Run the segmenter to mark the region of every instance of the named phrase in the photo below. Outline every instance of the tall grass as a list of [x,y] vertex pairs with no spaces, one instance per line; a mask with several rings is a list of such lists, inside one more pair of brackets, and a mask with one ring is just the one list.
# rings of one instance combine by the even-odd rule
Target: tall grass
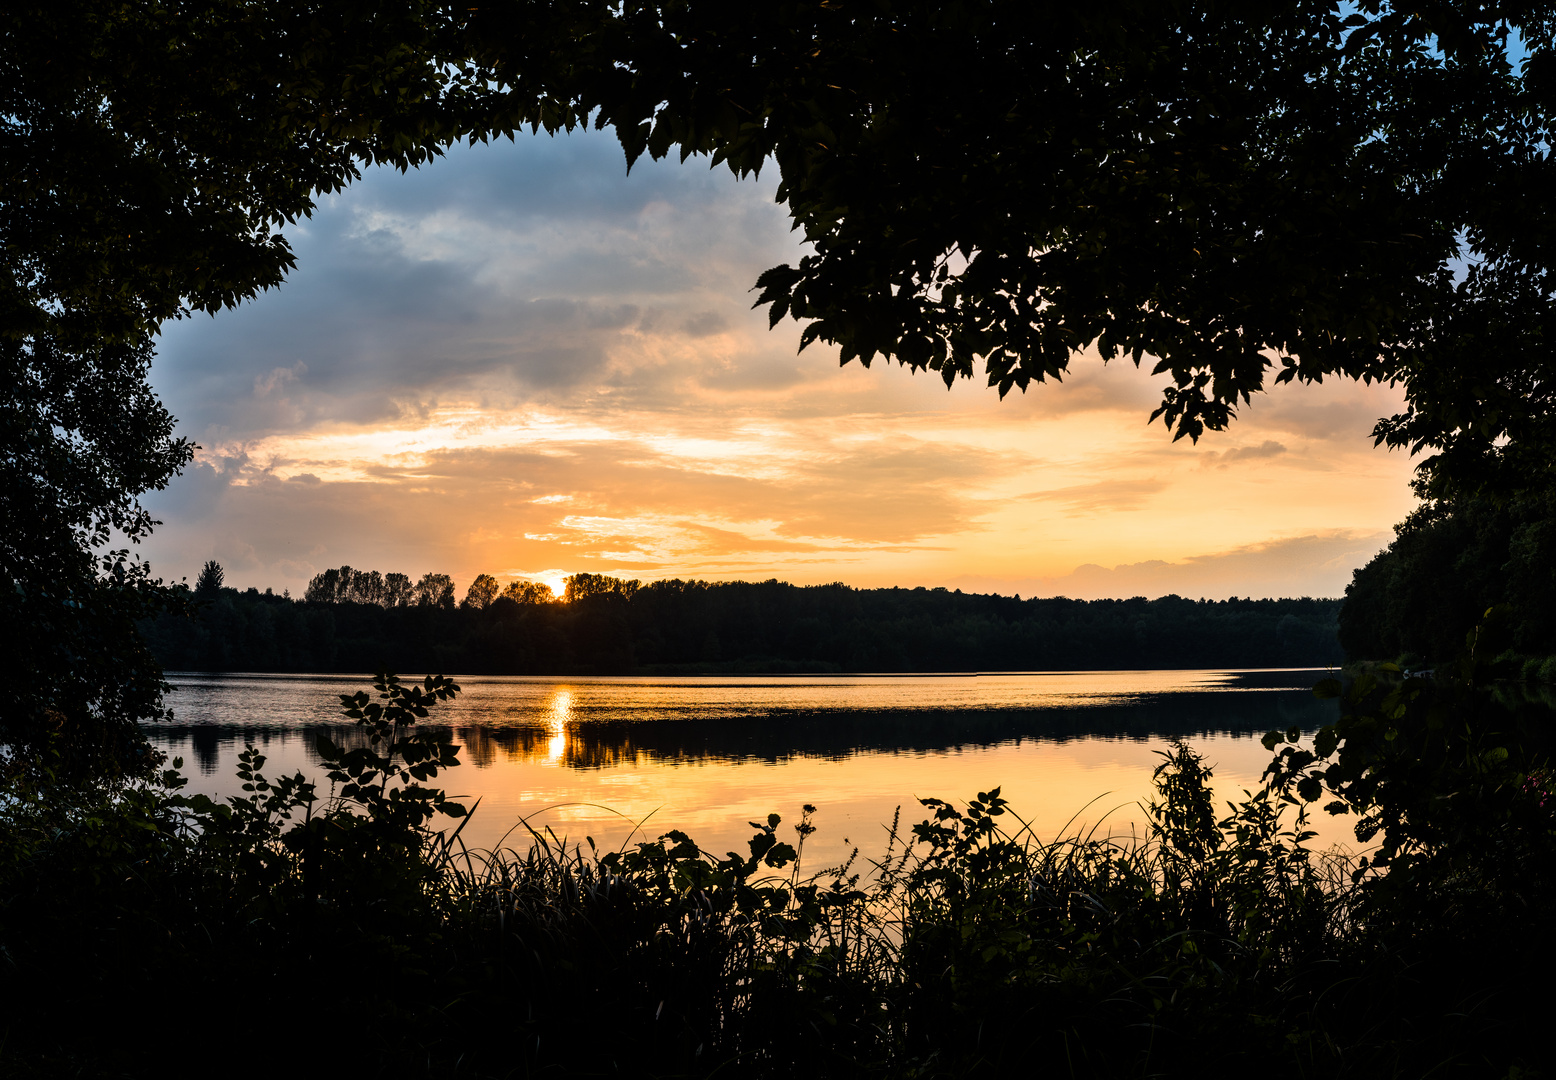
[[698,1060],[738,1064],[740,1073],[782,1073],[795,1069],[888,1075],[964,1074],[1035,1060],[1063,1060],[1074,1075],[1148,1074],[1211,1059],[1291,1052],[1290,1033],[1218,1030],[1256,1005],[1290,1010],[1295,983],[1310,980],[1354,930],[1355,886],[1345,859],[1307,850],[1308,836],[1267,792],[1256,793],[1218,822],[1210,800],[1210,771],[1192,748],[1180,744],[1163,757],[1146,835],[1138,839],[1078,833],[1043,842],[995,790],[962,805],[927,799],[929,818],[905,831],[895,822],[880,856],[811,874],[801,872],[804,839],[814,828],[807,812],[786,844],[776,816],[755,824],[749,856],[712,857],[678,832],[605,854],[526,826],[525,844],[488,852],[443,843],[437,850],[444,901],[462,926],[483,928],[518,982],[584,988],[618,1020],[639,1025],[678,1069],[696,1073]]
[[[462,843],[464,810],[425,783],[454,760],[442,737],[414,731],[415,716],[457,690],[445,682],[404,690],[381,681],[379,709],[362,694],[346,700],[368,734],[350,748],[324,747],[335,790],[322,800],[300,776],[271,782],[252,748],[241,764],[249,793],[222,806],[179,793],[180,778],[67,807],[22,790],[0,809],[9,846],[0,865],[0,960],[4,966],[0,1074],[165,1075],[170,1060],[241,1065],[233,1036],[269,1061],[327,1072],[429,1076],[764,1076],[989,1077],[1043,1070],[1062,1076],[1315,1076],[1538,1075],[1537,999],[1516,974],[1550,952],[1545,913],[1498,926],[1519,963],[1490,961],[1443,927],[1424,938],[1372,889],[1373,876],[1337,853],[1312,851],[1301,802],[1267,788],[1217,812],[1209,766],[1186,744],[1164,752],[1140,837],[1073,831],[1044,840],[992,789],[963,804],[926,799],[919,823],[893,822],[883,851],[814,871],[804,861],[813,819],[755,821],[747,852],[713,856],[676,830],[605,852],[520,821],[509,844],[477,851]],[[434,829],[433,812],[451,815],[458,828]],[[1463,906],[1463,881],[1442,886]]]

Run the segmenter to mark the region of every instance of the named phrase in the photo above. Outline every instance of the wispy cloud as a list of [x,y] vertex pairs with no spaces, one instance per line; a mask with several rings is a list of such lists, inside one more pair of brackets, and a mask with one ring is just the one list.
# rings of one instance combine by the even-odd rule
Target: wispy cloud
[[1409,508],[1407,459],[1371,449],[1366,431],[1399,400],[1389,387],[1287,387],[1254,401],[1229,433],[1178,445],[1145,421],[1162,388],[1148,372],[1080,357],[1067,379],[1001,400],[976,382],[954,387],[880,362],[867,371],[817,347],[797,355],[797,326],[769,330],[748,289],[762,270],[802,254],[769,178],[744,184],[695,163],[640,162],[628,177],[615,139],[598,133],[462,150],[409,176],[375,169],[292,234],[300,265],[286,285],[239,310],[168,327],[153,378],[202,453],[188,474],[150,502],[165,523],[147,549],[157,567],[176,578],[217,556],[238,583],[300,588],[314,571],[342,563],[414,572],[622,571],[638,576],[748,576],[913,585],[981,579],[1134,590],[1136,580],[1201,580],[1198,558],[1211,558],[1232,592],[1258,591],[1275,561],[1307,558],[1282,537],[1376,536]]
[[1170,485],[1165,481],[1152,477],[1138,480],[1110,480],[1031,493],[1027,498],[1062,505],[1071,515],[1077,515],[1138,510],[1148,503],[1151,498],[1166,490]]
[[1305,596],[1328,597],[1341,596],[1354,568],[1366,562],[1392,539],[1392,533],[1335,532],[1277,539],[1177,561],[1149,560],[1107,567],[1095,564],[1081,565],[1069,573],[1047,578],[992,578],[969,575],[953,579],[960,587],[1027,595],[1062,595],[1082,599],[1144,595],[1151,598],[1174,593],[1192,598],[1224,599],[1230,596]]
[[1234,463],[1270,459],[1289,453],[1287,447],[1283,444],[1274,440],[1266,440],[1257,446],[1240,446],[1221,451],[1209,451],[1204,456],[1205,467],[1226,468]]

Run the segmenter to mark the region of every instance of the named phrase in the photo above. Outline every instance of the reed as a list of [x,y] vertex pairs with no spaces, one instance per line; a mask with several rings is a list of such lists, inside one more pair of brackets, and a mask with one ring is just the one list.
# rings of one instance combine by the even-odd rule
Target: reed
[[[742,1073],[805,1069],[901,1075],[950,1068],[953,1072],[1063,1053],[1080,1072],[1158,1070],[1181,1058],[1208,1016],[1287,993],[1354,931],[1355,885],[1345,858],[1307,851],[1308,834],[1262,791],[1219,821],[1208,813],[1210,772],[1190,746],[1164,754],[1146,836],[1125,838],[1075,832],[1044,842],[995,789],[961,805],[927,799],[928,818],[905,832],[895,821],[879,857],[807,874],[801,872],[803,840],[815,829],[807,812],[796,827],[793,846],[779,839],[777,816],[755,824],[749,857],[712,857],[675,832],[606,854],[521,823],[524,844],[475,852],[456,842],[439,847],[444,902],[461,926],[482,927],[518,982],[570,986],[581,968],[618,1017],[651,1006],[656,1045],[687,1056],[676,1067],[695,1070],[698,1057],[739,1064]],[[1247,1053],[1246,1038],[1228,1044],[1222,1050]]]
[[[323,798],[301,777],[268,780],[257,750],[243,755],[246,796],[221,805],[183,794],[178,774],[66,806],[33,789],[0,802],[8,844],[0,868],[0,956],[7,968],[0,1066],[8,1075],[165,1074],[168,1060],[144,1038],[176,1003],[183,1055],[230,1057],[233,1017],[261,1018],[274,1055],[371,1076],[991,1076],[1042,1068],[1066,1076],[1203,1075],[1255,1068],[1262,1076],[1418,1076],[1433,1068],[1503,1076],[1536,1060],[1533,998],[1520,997],[1510,970],[1460,948],[1465,883],[1442,883],[1458,914],[1426,940],[1377,900],[1376,873],[1337,853],[1312,850],[1302,802],[1269,787],[1217,813],[1207,763],[1183,743],[1163,754],[1140,837],[1069,828],[1045,840],[993,788],[964,803],[924,800],[924,819],[906,827],[899,811],[880,853],[811,871],[803,859],[813,811],[787,827],[776,814],[755,823],[746,854],[711,855],[678,830],[602,851],[523,820],[490,851],[463,842],[468,813],[426,782],[455,762],[445,737],[415,729],[417,717],[458,690],[445,680],[407,689],[384,677],[378,702],[348,697],[364,734],[349,747],[322,747],[335,789]],[[1548,917],[1516,925],[1526,957],[1549,954]],[[334,1023],[285,1021],[323,988]],[[95,1018],[66,1037],[43,1019],[63,1013]]]

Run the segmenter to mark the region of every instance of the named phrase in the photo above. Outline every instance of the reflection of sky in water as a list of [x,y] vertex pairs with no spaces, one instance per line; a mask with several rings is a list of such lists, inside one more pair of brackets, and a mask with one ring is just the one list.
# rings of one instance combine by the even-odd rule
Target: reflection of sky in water
[[[482,803],[463,835],[475,845],[496,843],[520,817],[532,815],[561,834],[619,844],[631,829],[622,822],[649,817],[648,834],[683,827],[708,849],[743,848],[749,822],[776,810],[792,823],[804,801],[818,804],[820,832],[806,847],[824,862],[845,858],[852,839],[871,855],[899,805],[907,828],[920,796],[967,797],[998,784],[1040,835],[1052,835],[1099,795],[1081,819],[1126,833],[1139,826],[1138,802],[1150,793],[1150,773],[1172,737],[1189,737],[1215,765],[1222,802],[1255,785],[1270,756],[1257,741],[1266,729],[1326,723],[1331,704],[1315,700],[1308,689],[1323,673],[1116,672],[978,676],[620,679],[473,678],[461,680],[461,697],[434,710],[433,718],[453,728],[464,766],[438,778],[450,792]],[[176,723],[153,729],[153,739],[170,752],[190,759],[193,790],[235,795],[235,757],[249,740],[270,757],[269,775],[317,769],[311,729],[339,722],[339,695],[363,686],[362,677],[174,676]],[[1320,822],[1325,840],[1346,838],[1343,823]]]
[[[721,718],[841,710],[989,710],[1079,708],[1121,703],[1162,694],[1260,692],[1275,689],[1307,690],[1322,674],[1301,669],[1289,672],[1167,671],[1080,672],[931,676],[858,676],[619,678],[468,677],[459,679],[463,692],[456,701],[439,706],[439,714],[452,724],[549,725],[560,694],[566,693],[569,721],[634,720],[646,718]],[[339,714],[338,695],[362,687],[365,676],[288,676],[175,674],[168,676],[177,689],[170,702],[183,723],[252,724],[334,720]]]

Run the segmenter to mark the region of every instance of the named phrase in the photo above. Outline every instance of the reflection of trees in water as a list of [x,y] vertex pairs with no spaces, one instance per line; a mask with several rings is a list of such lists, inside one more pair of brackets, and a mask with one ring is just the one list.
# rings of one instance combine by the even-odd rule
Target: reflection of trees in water
[[[304,742],[311,748],[320,728],[284,727],[270,725],[160,724],[146,724],[146,730],[152,742],[168,752],[170,757],[187,757],[186,764],[193,764],[202,775],[211,775],[223,767],[223,756],[237,746],[252,742],[264,752],[274,744],[286,746],[294,742]],[[265,774],[274,775],[282,771],[279,767],[268,767]],[[309,761],[317,763],[317,755],[309,751]]]
[[[774,715],[755,720],[695,719],[590,722],[569,725],[565,763],[582,768],[650,758],[663,761],[780,761],[799,755],[841,759],[863,752],[937,752],[1031,740],[1062,742],[1100,736],[1141,741],[1201,737],[1220,732],[1258,736],[1273,728],[1299,727],[1310,731],[1335,718],[1335,705],[1301,692],[1289,694],[1170,695],[1133,704],[1076,709],[1022,710],[838,711]],[[534,736],[539,746],[545,735]]]
[[[574,769],[606,769],[654,761],[780,761],[799,756],[843,759],[864,752],[937,752],[1031,740],[1060,742],[1098,736],[1142,741],[1226,734],[1258,736],[1273,728],[1312,730],[1336,718],[1336,703],[1320,701],[1305,691],[1158,695],[1123,704],[1045,710],[971,709],[906,711],[834,710],[815,712],[776,712],[762,717],[666,718],[463,726],[452,728],[464,762],[486,769],[499,760],[545,762]],[[245,743],[300,742],[312,763],[318,760],[313,748],[317,733],[324,730],[349,749],[364,739],[359,729],[347,726],[272,727],[268,726],[158,726],[154,737],[174,751],[187,739],[202,774],[214,772],[222,749]]]
[[192,755],[202,774],[209,774],[215,771],[218,762],[221,740],[216,729],[204,728],[196,728],[190,735]]
[[1498,683],[1493,692],[1494,701],[1511,712],[1538,711],[1556,711],[1556,688],[1548,684],[1537,684],[1522,682]]
[[[598,738],[594,724],[574,723],[568,725],[559,733],[549,726],[493,727],[460,727],[454,729],[456,741],[462,746],[461,760],[480,768],[490,767],[500,756],[511,761],[543,760],[570,768],[611,768],[641,763],[647,758],[660,755],[646,752],[638,744],[631,729],[607,739]],[[646,726],[652,721],[626,727]]]

